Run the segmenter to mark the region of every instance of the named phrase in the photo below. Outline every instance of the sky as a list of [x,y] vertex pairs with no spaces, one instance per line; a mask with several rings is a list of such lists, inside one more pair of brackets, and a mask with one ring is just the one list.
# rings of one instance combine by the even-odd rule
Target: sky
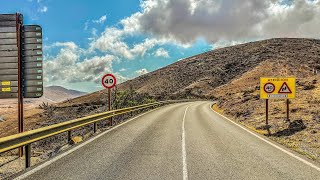
[[236,0],[120,0],[114,1],[104,0],[1,0],[0,13],[4,14],[20,12],[24,15],[24,24],[39,24],[43,27],[44,79],[45,86],[58,85],[71,89],[90,92],[102,89],[101,79],[104,74],[113,73],[116,77],[118,82],[123,82],[173,63],[185,58],[208,51],[227,46],[264,39],[280,37],[289,37],[320,38],[320,0],[248,0],[244,1]]

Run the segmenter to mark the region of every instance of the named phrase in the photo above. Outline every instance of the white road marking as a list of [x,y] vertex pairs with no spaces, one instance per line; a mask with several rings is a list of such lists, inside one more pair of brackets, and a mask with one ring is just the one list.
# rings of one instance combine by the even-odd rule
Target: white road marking
[[137,116],[129,120],[114,127],[106,131],[101,133],[94,137],[93,137],[90,139],[69,150],[59,155],[48,161],[21,175],[15,178],[15,180],[17,180],[24,179],[38,171],[50,165],[56,161],[68,155],[86,145],[112,131],[134,120],[144,115],[152,112],[162,107],[158,107],[158,108],[152,110]]
[[263,141],[268,144],[283,152],[292,157],[298,160],[311,167],[320,172],[320,167],[294,154],[273,143],[267,140],[252,132],[244,127],[233,121],[221,114],[215,111],[211,108],[212,106],[212,104],[210,104],[210,109],[220,116],[229,121],[237,126],[241,128],[247,132]]
[[187,111],[189,107],[189,105],[185,110],[183,118],[182,127],[182,156],[183,172],[183,180],[188,180],[188,175],[186,155],[186,151],[185,134],[185,120]]

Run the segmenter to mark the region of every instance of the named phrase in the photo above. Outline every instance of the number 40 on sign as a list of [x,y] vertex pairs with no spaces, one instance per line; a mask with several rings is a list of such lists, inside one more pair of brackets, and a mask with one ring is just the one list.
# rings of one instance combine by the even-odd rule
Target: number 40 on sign
[[116,79],[114,75],[110,74],[105,74],[107,75],[103,76],[102,80],[102,84],[105,88],[109,89],[113,88],[116,84]]

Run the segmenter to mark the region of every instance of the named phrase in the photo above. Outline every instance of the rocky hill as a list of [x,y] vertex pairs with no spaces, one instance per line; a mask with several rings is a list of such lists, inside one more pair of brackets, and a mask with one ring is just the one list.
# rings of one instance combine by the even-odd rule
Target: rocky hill
[[[208,52],[181,60],[173,64],[141,76],[118,85],[118,89],[127,89],[132,88],[138,92],[150,95],[158,99],[193,98],[205,98],[212,99],[216,96],[211,92],[216,88],[227,84],[233,80],[238,78],[245,73],[250,71],[263,63],[274,63],[273,69],[281,68],[284,65],[290,67],[295,71],[296,75],[306,75],[311,73],[314,68],[320,68],[320,67],[315,65],[320,63],[319,57],[320,51],[320,40],[308,39],[294,39],[282,38],[280,39],[272,39],[261,41],[248,43],[219,49]],[[74,103],[97,101],[105,96],[106,91],[100,91],[73,100]],[[296,69],[298,64],[300,68]]]
[[287,65],[295,68],[297,64],[306,66],[300,67],[311,71],[315,62],[319,63],[320,47],[320,41],[308,39],[271,39],[263,41],[249,43],[215,50],[188,58],[171,65],[124,83],[119,86],[122,88],[127,88],[131,86],[141,92],[151,94],[160,97],[167,95],[174,97],[184,97],[188,96],[197,97],[210,97],[208,93],[217,87],[225,84],[258,66],[261,63],[267,61],[267,62],[276,61],[280,63],[284,61],[288,61]]

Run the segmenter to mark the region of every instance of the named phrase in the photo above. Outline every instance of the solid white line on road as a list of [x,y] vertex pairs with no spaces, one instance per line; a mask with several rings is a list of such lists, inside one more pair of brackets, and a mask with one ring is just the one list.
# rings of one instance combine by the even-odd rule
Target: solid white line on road
[[231,120],[225,116],[219,113],[218,113],[212,109],[212,104],[210,104],[210,109],[220,116],[234,124],[239,127],[256,137],[263,141],[279,150],[296,159],[313,168],[320,172],[320,167],[319,167],[312,163],[292,153],[273,143],[263,138],[247,129],[246,128]]
[[187,111],[189,107],[189,105],[185,110],[183,118],[182,127],[182,155],[183,171],[183,180],[188,180],[187,162],[186,159],[187,158],[186,155],[186,150],[185,135],[185,120]]
[[29,171],[15,178],[15,180],[17,180],[24,179],[38,171],[50,165],[56,161],[68,155],[86,145],[112,131],[134,120],[140,117],[159,109],[162,107],[157,107],[159,108],[154,109],[139,115],[130,119],[125,122],[118,125],[108,130],[103,132],[92,138],[67,151],[40,165]]

